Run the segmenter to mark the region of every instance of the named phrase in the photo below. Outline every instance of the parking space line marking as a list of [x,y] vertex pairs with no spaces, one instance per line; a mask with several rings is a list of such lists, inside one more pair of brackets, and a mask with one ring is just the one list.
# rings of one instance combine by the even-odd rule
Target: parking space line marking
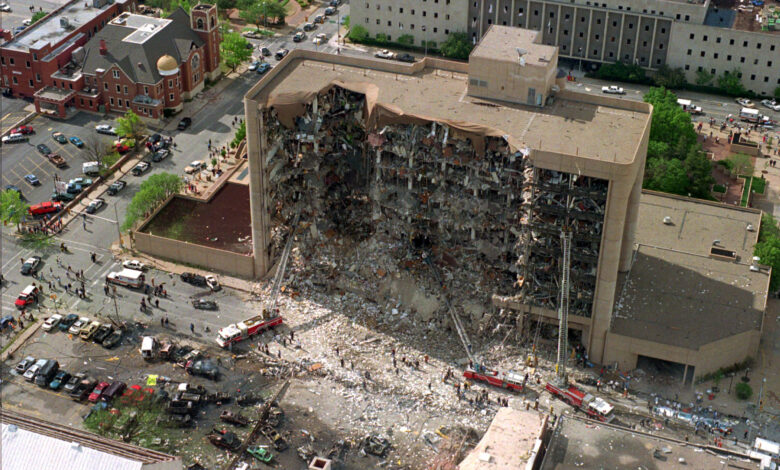
[[32,249],[27,249],[21,248],[17,253],[13,255],[13,258],[6,262],[2,267],[2,272],[7,272],[10,264],[15,265],[18,258],[27,258],[32,253]]

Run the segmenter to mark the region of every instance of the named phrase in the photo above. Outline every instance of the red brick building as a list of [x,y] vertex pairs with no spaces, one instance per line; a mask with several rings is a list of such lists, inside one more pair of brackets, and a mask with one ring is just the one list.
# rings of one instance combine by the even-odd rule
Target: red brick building
[[[150,119],[160,119],[166,109],[180,110],[183,102],[202,89],[206,79],[215,80],[220,75],[219,33],[216,7],[212,5],[196,5],[189,14],[180,8],[165,18],[157,18],[125,12],[114,15],[95,32],[89,31],[89,41],[69,50],[69,57],[47,76],[33,94],[37,111],[67,117],[69,107],[100,112],[112,111],[121,112],[132,110],[140,116]],[[14,94],[31,95],[16,90],[12,87]]]

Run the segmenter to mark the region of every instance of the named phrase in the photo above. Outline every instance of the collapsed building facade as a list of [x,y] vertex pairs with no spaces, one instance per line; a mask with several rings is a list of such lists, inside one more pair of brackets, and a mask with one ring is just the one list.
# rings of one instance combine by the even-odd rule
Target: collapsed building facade
[[[502,313],[518,329],[543,320],[554,323],[558,306],[562,230],[573,232],[570,317],[571,333],[589,349],[592,360],[601,361],[614,302],[618,273],[630,264],[650,121],[649,104],[568,92],[557,76],[557,48],[537,44],[538,32],[494,26],[472,53],[469,65],[428,58],[412,65],[295,50],[245,96],[255,270],[257,277],[266,274],[296,220],[308,227],[302,234],[321,243],[336,235],[348,235],[359,245],[371,238],[371,252],[381,247],[391,259],[379,271],[415,272],[428,291],[440,296],[464,295]],[[425,259],[445,269],[444,285],[425,280]],[[447,316],[443,305],[431,320],[445,325]],[[484,313],[469,324],[475,329],[487,317]]]

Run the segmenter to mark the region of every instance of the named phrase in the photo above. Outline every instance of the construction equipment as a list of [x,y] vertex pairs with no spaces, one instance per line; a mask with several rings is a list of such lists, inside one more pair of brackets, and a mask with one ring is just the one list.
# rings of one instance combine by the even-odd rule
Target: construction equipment
[[568,381],[566,370],[566,365],[568,346],[568,322],[570,286],[571,248],[572,233],[569,228],[564,227],[561,232],[562,254],[562,267],[560,288],[559,317],[559,332],[557,358],[555,370],[556,370],[556,384],[560,386],[566,385]]

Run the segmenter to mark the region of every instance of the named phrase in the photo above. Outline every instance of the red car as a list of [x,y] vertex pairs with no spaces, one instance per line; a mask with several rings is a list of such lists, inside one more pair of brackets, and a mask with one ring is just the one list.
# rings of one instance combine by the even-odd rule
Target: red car
[[93,390],[88,397],[88,401],[95,403],[100,399],[104,392],[109,386],[109,383],[105,382],[100,382]]
[[28,134],[32,134],[35,132],[34,131],[33,127],[29,126],[19,126],[11,131],[11,133],[17,133],[26,135]]
[[114,147],[117,152],[121,154],[128,152],[131,148],[129,146],[123,143],[116,143]]
[[62,208],[62,203],[50,201],[46,201],[39,204],[34,205],[29,207],[28,211],[30,215],[37,216],[60,211]]
[[15,306],[20,310],[36,302],[39,294],[39,289],[35,286],[29,285],[22,291],[18,297],[15,302]]

